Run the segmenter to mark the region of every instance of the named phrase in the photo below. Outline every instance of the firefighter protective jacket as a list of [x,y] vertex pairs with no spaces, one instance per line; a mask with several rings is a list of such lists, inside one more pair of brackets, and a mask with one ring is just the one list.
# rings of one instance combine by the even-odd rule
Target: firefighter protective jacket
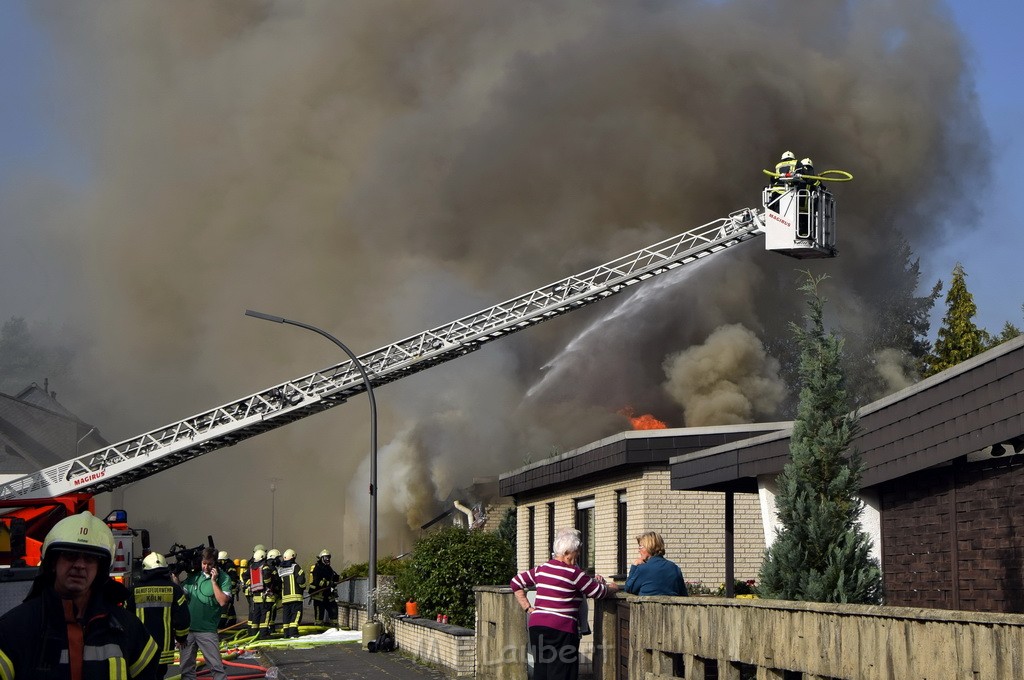
[[[0,680],[63,680],[72,676],[69,659],[82,658],[82,680],[158,680],[159,650],[142,623],[132,612],[119,606],[119,602],[106,592],[102,594],[94,592],[81,619],[66,622],[63,602],[49,585],[39,595],[27,600],[0,618]],[[119,584],[114,584],[126,595],[125,589]],[[73,643],[69,647],[69,632]]]
[[336,599],[336,593],[335,588],[338,584],[340,580],[338,573],[328,564],[319,559],[312,569],[310,589],[310,597],[313,599],[330,601]]
[[281,600],[283,603],[294,602],[301,602],[306,584],[306,578],[305,573],[301,567],[293,560],[283,561],[277,569],[277,573],[281,582]]
[[248,590],[254,602],[273,602],[279,595],[281,591],[281,582],[276,569],[264,560],[250,563],[246,583]]
[[176,639],[183,642],[189,632],[190,616],[187,604],[187,598],[182,588],[172,581],[167,570],[163,569],[145,570],[138,583],[132,590],[137,615],[160,648],[160,663],[169,665],[174,663],[175,649],[174,643]]

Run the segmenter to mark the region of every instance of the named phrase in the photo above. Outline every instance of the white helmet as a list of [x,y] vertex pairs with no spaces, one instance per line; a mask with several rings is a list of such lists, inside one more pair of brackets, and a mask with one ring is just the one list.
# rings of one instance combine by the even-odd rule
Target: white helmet
[[161,554],[156,552],[152,552],[143,559],[143,570],[166,569],[168,566],[165,557]]
[[264,560],[266,557],[266,552],[263,550],[254,550],[252,562],[258,562]]
[[287,561],[294,560],[296,557],[296,552],[292,549],[288,548],[283,554],[283,559]]
[[805,158],[800,161],[800,164],[804,166],[811,167],[813,166],[813,161],[809,158]]
[[223,550],[219,551],[218,556],[217,555],[218,560],[227,560],[229,557],[228,553],[226,550]]
[[88,511],[83,512],[60,520],[47,534],[42,545],[42,558],[44,563],[51,552],[64,550],[76,552],[86,552],[95,554],[106,561],[106,566],[101,567],[100,574],[108,571],[115,549],[113,534],[107,525]]
[[326,549],[322,549],[318,555],[318,558],[328,558],[332,557],[330,551],[325,548]]
[[281,552],[275,548],[270,549],[266,555],[267,559],[275,559],[281,557]]
[[786,150],[783,154],[782,153],[781,160],[795,160],[795,154],[791,151]]
[[256,544],[253,549],[253,551],[254,555],[257,551],[264,551],[265,553],[266,549],[263,544]]

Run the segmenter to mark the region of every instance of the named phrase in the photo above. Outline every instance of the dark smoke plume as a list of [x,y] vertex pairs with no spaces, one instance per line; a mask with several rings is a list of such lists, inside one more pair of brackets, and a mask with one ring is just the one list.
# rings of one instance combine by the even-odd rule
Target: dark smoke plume
[[[857,181],[838,187],[841,257],[811,267],[828,273],[835,313],[846,327],[872,322],[875,264],[887,255],[887,235],[900,228],[919,253],[942,243],[946,225],[970,223],[964,184],[985,174],[986,148],[961,38],[943,8],[933,0],[806,2],[796,0],[504,2],[181,0],[161,3],[110,0],[102,3],[38,2],[59,66],[59,100],[88,177],[71,190],[47,193],[44,242],[76,278],[52,313],[66,316],[88,332],[80,409],[112,439],[134,435],[343,358],[313,334],[242,318],[247,306],[329,328],[360,354],[758,202],[763,174],[784,149],[854,173]],[[718,327],[738,323],[762,339],[779,338],[801,306],[794,261],[762,251],[755,241],[624,299],[562,318],[381,390],[382,552],[409,549],[417,523],[437,513],[452,488],[629,427],[618,411],[626,404],[680,426],[680,408],[662,386],[665,357],[705,343]],[[326,545],[346,560],[365,560],[367,420],[364,398],[352,404],[187,464],[130,488],[124,496],[135,523],[153,528],[157,543],[194,543],[211,533],[238,555],[271,539],[306,556]]]

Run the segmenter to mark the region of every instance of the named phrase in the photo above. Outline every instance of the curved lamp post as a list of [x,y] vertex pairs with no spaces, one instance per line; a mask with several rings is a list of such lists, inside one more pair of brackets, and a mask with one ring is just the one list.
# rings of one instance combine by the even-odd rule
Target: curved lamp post
[[326,338],[335,344],[347,354],[360,373],[365,386],[369,401],[371,413],[370,452],[370,484],[369,488],[370,500],[368,585],[367,602],[367,622],[374,622],[376,615],[374,593],[377,583],[377,408],[371,382],[362,363],[348,347],[328,332],[314,326],[300,322],[247,309],[245,315],[273,322],[294,325],[314,332]]

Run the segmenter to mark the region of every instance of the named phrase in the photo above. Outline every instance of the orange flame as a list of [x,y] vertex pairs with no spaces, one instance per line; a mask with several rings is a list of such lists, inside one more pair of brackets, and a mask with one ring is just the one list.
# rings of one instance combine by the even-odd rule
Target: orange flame
[[645,430],[666,429],[667,425],[650,414],[645,414],[638,416],[634,415],[634,408],[627,406],[620,410],[618,413],[627,417],[630,421],[634,430]]

